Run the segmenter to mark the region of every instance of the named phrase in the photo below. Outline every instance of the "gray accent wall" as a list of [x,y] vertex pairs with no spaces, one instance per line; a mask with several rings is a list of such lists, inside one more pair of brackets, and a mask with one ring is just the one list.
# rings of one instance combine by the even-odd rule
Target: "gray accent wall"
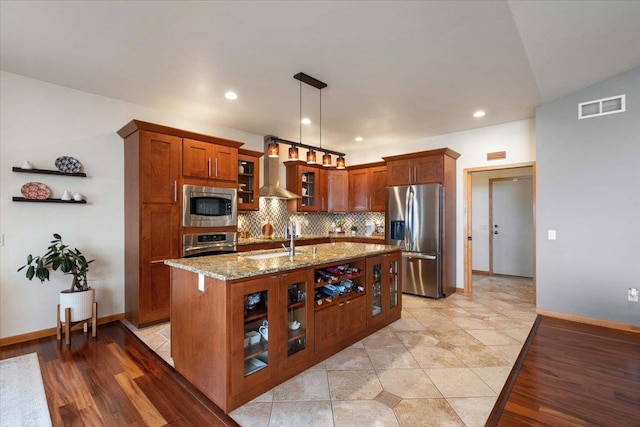
[[[640,288],[640,67],[538,108],[536,112],[537,160],[536,236],[537,248],[537,308],[550,311],[640,326],[640,303],[627,302],[627,292],[630,287]],[[578,120],[577,103],[614,96],[626,93],[626,112]],[[548,230],[557,230],[557,240],[551,242],[547,237]]]

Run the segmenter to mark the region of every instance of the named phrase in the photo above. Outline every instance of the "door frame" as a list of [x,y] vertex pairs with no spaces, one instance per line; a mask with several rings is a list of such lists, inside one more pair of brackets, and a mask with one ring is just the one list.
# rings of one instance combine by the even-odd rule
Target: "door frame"
[[[493,216],[493,183],[502,181],[525,180],[532,180],[533,184],[533,176],[513,176],[509,177],[491,178],[489,180],[489,224],[494,225]],[[494,230],[491,226],[489,236],[489,272],[492,276],[494,274],[493,267],[493,259],[494,257],[493,252]],[[531,237],[535,240],[535,234]]]
[[536,203],[536,161],[512,164],[467,168],[463,169],[463,196],[464,200],[463,211],[465,213],[464,232],[464,249],[463,253],[464,263],[464,294],[472,294],[472,242],[470,239],[472,235],[472,173],[477,172],[519,168],[524,167],[532,167],[533,203],[533,303],[536,304],[536,217],[535,213]]

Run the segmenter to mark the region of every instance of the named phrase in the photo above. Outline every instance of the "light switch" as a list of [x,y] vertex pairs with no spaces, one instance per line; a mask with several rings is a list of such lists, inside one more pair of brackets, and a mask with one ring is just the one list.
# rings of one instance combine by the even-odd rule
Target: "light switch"
[[556,240],[556,230],[548,230],[548,240]]
[[198,290],[202,292],[206,291],[205,290],[205,279],[204,275],[200,274],[198,276]]

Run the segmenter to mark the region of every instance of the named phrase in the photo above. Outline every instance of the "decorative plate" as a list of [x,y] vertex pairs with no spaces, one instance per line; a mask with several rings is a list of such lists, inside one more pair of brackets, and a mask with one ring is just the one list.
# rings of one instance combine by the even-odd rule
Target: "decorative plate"
[[31,199],[42,200],[49,198],[51,192],[49,188],[45,184],[38,182],[31,182],[24,184],[21,188],[21,192],[23,196],[27,199]]
[[75,173],[79,172],[82,166],[80,162],[76,159],[72,157],[68,156],[60,156],[55,161],[55,165],[58,170],[62,172],[69,173]]

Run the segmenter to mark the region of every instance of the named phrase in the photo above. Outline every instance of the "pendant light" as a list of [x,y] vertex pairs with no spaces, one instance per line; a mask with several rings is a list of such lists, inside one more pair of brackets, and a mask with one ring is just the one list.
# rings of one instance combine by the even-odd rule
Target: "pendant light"
[[279,156],[279,144],[274,140],[273,140],[269,143],[268,148],[268,157],[274,158],[278,158]]
[[326,151],[322,158],[322,164],[324,167],[328,167],[332,166],[332,159],[331,155],[327,152]]
[[341,154],[336,161],[336,169],[345,169],[345,160],[343,156]]
[[307,153],[307,163],[310,164],[315,164],[317,163],[316,154],[315,152],[311,147]]
[[299,160],[299,151],[297,147],[298,146],[293,145],[289,148],[288,153],[288,160]]

